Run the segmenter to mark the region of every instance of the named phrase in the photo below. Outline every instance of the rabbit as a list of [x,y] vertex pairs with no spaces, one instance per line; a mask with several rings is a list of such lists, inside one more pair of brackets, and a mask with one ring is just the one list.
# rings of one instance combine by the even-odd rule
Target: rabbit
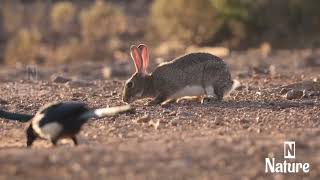
[[147,105],[165,104],[168,102],[187,96],[194,96],[201,97],[201,103],[204,103],[212,101],[219,101],[223,100],[223,97],[228,94],[240,85],[239,81],[231,79],[231,76],[228,67],[224,61],[218,57],[208,53],[191,53],[177,58],[169,62],[160,64],[152,73],[148,73],[149,63],[149,51],[147,45],[141,44],[138,46],[132,45],[130,49],[130,53],[134,63],[136,71],[126,82],[123,91],[122,100],[127,103],[131,103],[138,99],[147,98],[153,98]]
[[88,119],[93,118],[100,118],[108,116],[113,116],[117,114],[122,113],[133,110],[130,105],[121,106],[108,108],[104,108],[91,110],[83,103],[77,102],[62,102],[58,103],[52,103],[42,107],[35,115],[14,113],[3,111],[1,111],[0,117],[13,120],[17,120],[21,122],[31,121],[26,131],[27,141],[27,146],[30,147],[37,138],[47,139],[55,146],[60,138],[65,138],[67,137],[72,139],[75,145],[79,144],[78,143],[76,135],[80,130],[83,124],[87,122]]

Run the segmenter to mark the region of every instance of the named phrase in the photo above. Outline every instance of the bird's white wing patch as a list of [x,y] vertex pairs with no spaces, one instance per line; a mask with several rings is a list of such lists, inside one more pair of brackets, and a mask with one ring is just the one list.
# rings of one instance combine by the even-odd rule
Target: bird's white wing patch
[[41,128],[42,132],[45,136],[46,139],[52,139],[50,138],[55,137],[59,136],[59,135],[63,130],[63,129],[62,125],[57,122],[53,122],[46,124],[42,127]]
[[37,133],[39,137],[50,140],[51,138],[57,135],[57,133],[60,133],[63,129],[62,125],[56,122],[52,122],[44,125],[45,126],[40,127],[40,122],[43,118],[46,115],[39,113],[37,114],[36,114],[32,120],[32,126],[33,130]]
[[40,122],[44,116],[44,114],[37,113],[33,118],[31,121],[32,128],[37,134],[39,136],[42,138],[46,138],[44,134],[43,134],[41,129],[39,125]]

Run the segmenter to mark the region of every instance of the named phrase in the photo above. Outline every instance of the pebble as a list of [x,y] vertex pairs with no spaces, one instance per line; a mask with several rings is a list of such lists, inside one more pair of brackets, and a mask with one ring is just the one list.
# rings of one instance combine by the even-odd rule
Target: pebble
[[70,81],[65,84],[71,87],[85,87],[95,85],[91,82],[90,82],[83,80],[73,80],[75,81]]
[[193,115],[193,114],[184,110],[179,109],[177,113],[176,112],[176,116],[181,117],[189,117]]
[[52,81],[55,83],[66,83],[72,80],[69,78],[68,78],[61,76],[54,76],[56,77],[52,77]]
[[153,120],[149,121],[148,125],[149,123],[149,125],[154,127],[155,129],[156,130],[157,130],[160,124],[160,119],[155,119],[157,120]]
[[150,115],[149,114],[145,114],[145,115],[137,119],[133,120],[135,123],[148,123],[150,120]]
[[302,98],[304,94],[303,91],[297,90],[293,90],[293,89],[289,91],[288,91],[285,96],[287,100],[300,99]]
[[175,118],[171,120],[171,125],[173,126],[177,126],[179,123],[180,125],[181,119],[178,117]]
[[5,100],[0,98],[0,104],[4,105],[9,103],[8,102],[8,101]]
[[128,66],[124,65],[115,65],[113,66],[107,66],[103,68],[102,73],[104,78],[106,79],[110,79],[114,77],[121,77],[128,76],[130,74]]

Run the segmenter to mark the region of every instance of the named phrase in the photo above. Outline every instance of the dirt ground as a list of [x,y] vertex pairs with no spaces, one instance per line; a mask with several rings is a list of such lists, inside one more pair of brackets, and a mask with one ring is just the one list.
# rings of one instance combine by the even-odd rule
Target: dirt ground
[[[235,91],[222,102],[203,105],[198,102],[186,101],[164,107],[143,105],[149,100],[136,101],[133,105],[136,109],[135,113],[129,113],[110,118],[89,121],[78,136],[81,144],[75,148],[70,140],[60,141],[59,146],[54,148],[47,142],[38,140],[32,148],[26,148],[25,128],[28,124],[0,119],[0,179],[289,179],[320,179],[320,108],[319,97],[314,97],[296,100],[287,100],[280,95],[279,91],[274,88],[303,80],[312,80],[320,77],[320,68],[300,68],[296,61],[303,60],[303,52],[279,51],[266,58],[261,58],[249,53],[236,53],[226,58],[226,62],[230,65],[233,76],[238,77],[243,87]],[[21,112],[30,112],[35,113],[39,107],[49,102],[56,101],[83,101],[93,108],[120,105],[123,79],[103,80],[101,73],[102,64],[85,63],[81,65],[50,67],[37,67],[35,72],[23,66],[17,69],[0,67],[0,107],[5,110]],[[293,175],[285,174],[265,174],[265,157],[275,157],[277,162],[283,161],[283,143],[286,139],[296,141],[296,158],[294,162],[309,162],[312,168],[308,174],[301,173]],[[58,83],[51,81],[54,74],[81,80],[64,83]],[[262,62],[273,65],[272,72],[255,70],[252,74],[249,67],[257,66],[263,68]],[[148,122],[137,122],[138,119],[144,117],[147,113],[150,117],[150,121],[155,124],[159,122],[157,129]]]

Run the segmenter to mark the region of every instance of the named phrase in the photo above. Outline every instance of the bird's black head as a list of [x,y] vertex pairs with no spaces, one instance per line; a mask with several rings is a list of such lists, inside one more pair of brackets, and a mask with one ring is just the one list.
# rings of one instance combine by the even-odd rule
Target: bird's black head
[[30,147],[37,138],[37,136],[32,127],[32,126],[31,122],[30,124],[26,131],[27,141],[27,146]]

